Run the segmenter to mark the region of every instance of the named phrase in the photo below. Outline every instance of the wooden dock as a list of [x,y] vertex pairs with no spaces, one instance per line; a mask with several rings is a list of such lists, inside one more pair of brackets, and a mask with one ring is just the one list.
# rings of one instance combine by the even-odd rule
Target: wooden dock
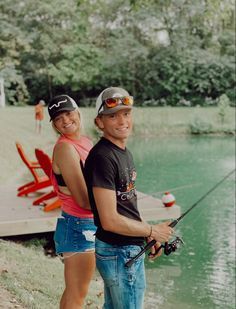
[[[43,206],[33,206],[32,204],[35,198],[39,196],[39,194],[45,193],[45,191],[37,194],[38,195],[33,194],[26,197],[17,197],[17,185],[15,186],[0,187],[0,194],[1,198],[0,209],[0,237],[47,232],[51,232],[55,230],[56,222],[61,213],[60,208],[49,212],[43,212]],[[176,205],[168,208],[164,207],[159,199],[154,198],[148,195],[138,192],[138,205],[142,218],[146,221],[155,221],[167,219],[173,219],[180,216],[180,207]]]

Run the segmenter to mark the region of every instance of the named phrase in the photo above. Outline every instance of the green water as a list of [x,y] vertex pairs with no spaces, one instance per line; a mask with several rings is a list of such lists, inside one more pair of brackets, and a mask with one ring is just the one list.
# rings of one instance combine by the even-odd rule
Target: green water
[[[153,263],[146,261],[147,278],[146,309],[159,308],[171,309],[204,308],[235,308],[235,174],[228,179],[203,201],[176,226],[176,234],[184,239],[185,244],[176,252],[168,256],[163,255]],[[235,167],[235,139],[231,137],[173,137],[169,138],[159,138],[146,140],[132,139],[129,143],[129,148],[133,153],[138,174],[137,183],[137,190],[148,193],[160,198],[164,191],[170,191],[175,195],[177,204],[181,206],[181,213],[186,210]]]

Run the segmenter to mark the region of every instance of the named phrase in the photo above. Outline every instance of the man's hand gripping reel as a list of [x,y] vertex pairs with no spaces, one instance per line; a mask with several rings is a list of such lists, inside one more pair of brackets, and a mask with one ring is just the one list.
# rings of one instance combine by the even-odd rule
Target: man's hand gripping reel
[[179,237],[176,237],[176,239],[169,243],[167,242],[165,242],[164,246],[163,244],[158,248],[157,249],[154,254],[149,253],[148,255],[149,257],[156,256],[161,249],[162,248],[164,248],[164,253],[165,255],[169,255],[173,252],[174,252],[179,248],[179,244],[184,244],[183,240]]
[[[177,250],[179,246],[179,244],[184,244],[183,240],[179,237],[175,237],[177,238],[170,243],[166,242],[163,246],[163,243],[155,252],[154,257],[163,247],[164,249],[164,254],[167,255],[168,255]],[[131,267],[136,260],[144,253],[152,247],[157,242],[154,239],[148,243],[147,244],[140,252],[140,253],[130,260],[124,265],[127,267]],[[179,220],[177,219],[175,220],[169,224],[170,227],[174,227],[178,222]],[[149,257],[150,256],[153,254],[149,253]]]

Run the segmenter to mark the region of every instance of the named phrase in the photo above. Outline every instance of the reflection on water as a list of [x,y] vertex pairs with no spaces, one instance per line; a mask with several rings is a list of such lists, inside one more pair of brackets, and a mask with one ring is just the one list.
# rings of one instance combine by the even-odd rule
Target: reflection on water
[[[235,176],[231,176],[180,222],[176,227],[176,234],[184,239],[185,245],[176,252],[169,256],[162,256],[153,263],[146,261],[147,275],[147,288],[145,309],[160,308],[170,309],[207,308],[235,308]],[[164,192],[170,190],[174,195],[183,212],[187,209],[235,167],[235,140],[231,137],[173,137],[146,140],[141,143],[139,139],[130,140],[129,148],[133,153],[138,173],[137,190],[154,195],[160,198]]]

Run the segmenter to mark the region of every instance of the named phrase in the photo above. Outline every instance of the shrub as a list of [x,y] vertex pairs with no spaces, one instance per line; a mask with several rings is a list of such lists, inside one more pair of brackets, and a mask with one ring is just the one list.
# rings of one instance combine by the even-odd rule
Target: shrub
[[212,132],[212,126],[211,124],[196,117],[190,125],[190,130],[191,134],[208,134]]
[[218,107],[219,109],[218,114],[220,118],[221,123],[222,125],[224,124],[227,111],[230,105],[230,101],[226,94],[224,94],[220,96],[218,100]]

